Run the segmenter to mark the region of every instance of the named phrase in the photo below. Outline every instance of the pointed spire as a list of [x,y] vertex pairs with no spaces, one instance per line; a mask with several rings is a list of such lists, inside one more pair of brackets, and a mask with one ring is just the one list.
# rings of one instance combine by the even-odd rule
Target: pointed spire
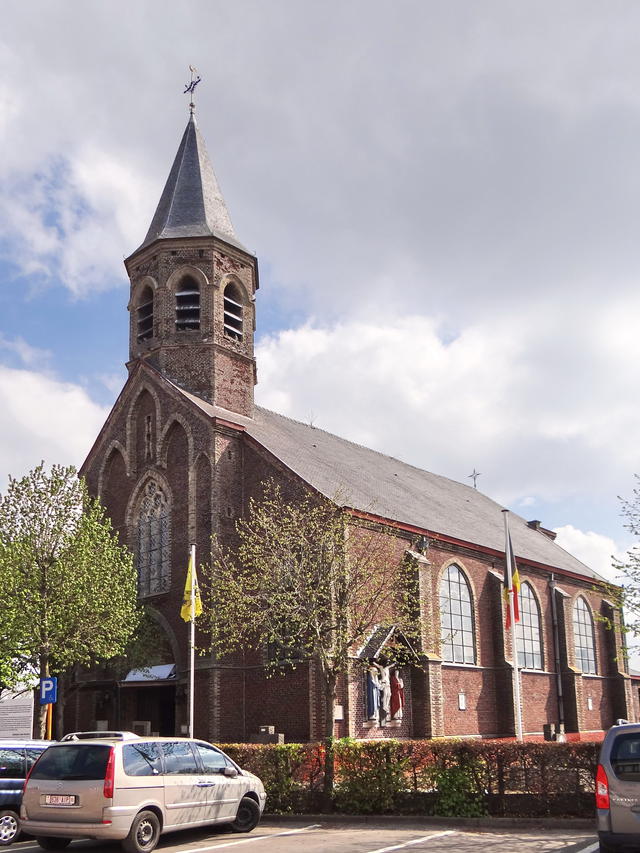
[[168,178],[148,232],[143,242],[136,252],[158,239],[188,237],[215,236],[246,251],[237,238],[206,149],[203,137],[196,123],[195,116],[191,114]]

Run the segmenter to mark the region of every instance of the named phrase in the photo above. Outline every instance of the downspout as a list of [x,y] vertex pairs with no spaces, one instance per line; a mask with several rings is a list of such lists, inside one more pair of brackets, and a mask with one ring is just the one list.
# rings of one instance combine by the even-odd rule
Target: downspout
[[564,741],[565,728],[564,705],[560,655],[560,643],[556,597],[556,584],[554,574],[550,573],[548,583],[551,594],[551,602],[553,633],[555,662],[559,725],[559,733]]

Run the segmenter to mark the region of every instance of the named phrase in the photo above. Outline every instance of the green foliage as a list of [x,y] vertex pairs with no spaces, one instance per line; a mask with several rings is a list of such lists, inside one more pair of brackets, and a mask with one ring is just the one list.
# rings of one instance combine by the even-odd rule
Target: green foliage
[[3,592],[2,623],[0,630],[0,673],[7,684],[15,683],[26,673],[61,673],[76,665],[86,665],[122,653],[140,618],[137,606],[136,576],[130,552],[120,544],[100,503],[89,496],[84,481],[78,479],[74,468],[54,466],[47,472],[42,464],[20,480],[10,478],[6,493],[0,497],[0,588]]
[[[590,742],[564,743],[519,743],[508,741],[434,740],[402,740],[358,741],[343,739],[335,743],[337,771],[333,807],[348,813],[406,813],[465,817],[486,814],[537,816],[549,813],[589,817],[593,814],[593,791],[599,744]],[[324,748],[322,744],[252,745],[231,744],[223,747],[239,764],[263,778],[268,792],[267,810],[271,812],[317,812],[323,782]]]
[[435,815],[451,817],[478,817],[487,813],[483,798],[483,792],[477,790],[474,776],[469,767],[464,765],[451,767],[433,767],[427,775],[433,788],[438,793],[434,809]]
[[407,762],[399,754],[399,742],[392,740],[370,741],[356,741],[349,739],[342,739],[336,743],[337,775],[334,796],[335,806],[339,811],[354,814],[383,813],[391,813],[395,810],[398,794],[407,788],[405,771]]

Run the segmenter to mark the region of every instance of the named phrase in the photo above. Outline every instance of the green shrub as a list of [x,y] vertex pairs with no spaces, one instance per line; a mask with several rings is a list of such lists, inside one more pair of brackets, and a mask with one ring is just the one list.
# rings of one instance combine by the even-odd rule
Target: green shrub
[[336,784],[334,790],[334,802],[338,811],[355,814],[390,813],[395,810],[397,795],[407,788],[405,768],[406,762],[399,754],[399,742],[394,740],[374,741],[357,741],[349,739],[344,739],[336,742]]
[[[599,744],[591,742],[557,743],[446,739],[440,740],[382,740],[360,741],[345,739],[336,742],[336,782],[333,805],[342,812],[363,814],[384,813],[439,814],[445,816],[474,816],[485,813],[536,816],[548,813],[590,817]],[[266,809],[272,813],[319,811],[323,777],[324,746],[318,743],[273,745],[231,744],[222,747],[238,764],[262,778],[268,795]]]

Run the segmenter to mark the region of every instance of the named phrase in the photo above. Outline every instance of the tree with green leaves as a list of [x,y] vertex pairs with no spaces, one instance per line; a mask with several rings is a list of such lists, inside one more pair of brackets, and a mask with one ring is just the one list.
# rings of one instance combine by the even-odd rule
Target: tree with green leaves
[[[136,575],[131,554],[119,541],[99,500],[92,498],[74,468],[54,465],[48,472],[43,463],[21,479],[10,478],[7,490],[0,498],[0,588],[2,592],[2,618],[0,626],[0,676],[7,688],[29,677],[61,674],[78,665],[86,666],[122,653],[139,622]],[[41,708],[40,731],[44,735],[45,715]]]
[[247,516],[236,523],[237,545],[228,551],[214,540],[212,567],[202,570],[207,577],[203,620],[207,623],[213,651],[222,656],[248,649],[271,649],[267,665],[271,672],[284,671],[311,660],[322,684],[326,746],[324,789],[327,804],[332,793],[334,776],[333,717],[339,683],[356,666],[354,652],[368,639],[374,626],[394,625],[405,638],[414,638],[413,648],[419,648],[420,622],[417,578],[414,566],[406,558],[397,538],[380,526],[357,519],[339,507],[338,503],[308,492],[287,500],[276,483],[267,481],[262,498],[250,501]]

